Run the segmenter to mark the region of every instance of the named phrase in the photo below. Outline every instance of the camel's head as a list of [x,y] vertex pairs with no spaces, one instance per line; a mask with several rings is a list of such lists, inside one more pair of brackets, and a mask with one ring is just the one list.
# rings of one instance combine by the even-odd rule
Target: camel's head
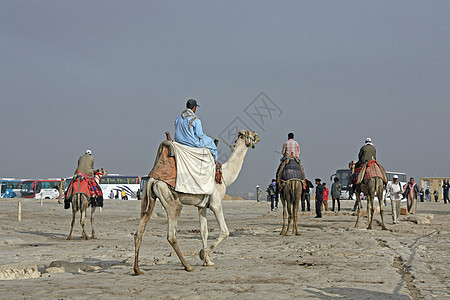
[[96,179],[97,179],[99,183],[100,182],[102,178],[108,174],[108,172],[102,168],[101,169],[97,169],[94,171],[94,175]]
[[247,130],[240,130],[238,133],[238,139],[242,139],[245,143],[246,146],[249,147],[255,148],[255,144],[259,142],[260,140],[260,139],[259,135],[255,132],[254,132]]

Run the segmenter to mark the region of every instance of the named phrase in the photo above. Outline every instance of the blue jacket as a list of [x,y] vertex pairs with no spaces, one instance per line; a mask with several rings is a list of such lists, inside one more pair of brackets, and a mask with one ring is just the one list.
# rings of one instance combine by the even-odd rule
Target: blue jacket
[[[175,141],[181,144],[188,146],[201,148],[205,147],[209,149],[216,162],[218,153],[217,147],[214,143],[214,140],[203,133],[201,121],[190,109],[186,109],[175,121]],[[191,123],[191,120],[193,117],[194,119]]]

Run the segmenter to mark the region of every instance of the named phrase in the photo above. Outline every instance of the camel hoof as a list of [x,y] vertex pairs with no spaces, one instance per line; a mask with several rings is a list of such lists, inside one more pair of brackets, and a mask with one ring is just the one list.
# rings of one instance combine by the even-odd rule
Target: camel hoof
[[96,239],[96,238],[93,234],[91,238],[92,239]]
[[137,276],[142,275],[145,273],[143,272],[139,269],[134,269],[134,274],[132,275]]
[[382,227],[382,230],[389,230],[385,227],[386,226]]
[[194,270],[194,267],[187,265],[189,266],[185,266],[185,270],[188,272],[190,272]]
[[297,232],[295,235],[298,236],[302,235],[301,234]]
[[71,240],[72,239],[71,236],[69,236],[65,239],[67,240]]
[[207,262],[205,262],[204,261],[203,266],[207,267],[205,266],[213,266],[216,264],[210,261]]
[[371,226],[367,227],[367,230],[373,230],[373,227],[369,227]]

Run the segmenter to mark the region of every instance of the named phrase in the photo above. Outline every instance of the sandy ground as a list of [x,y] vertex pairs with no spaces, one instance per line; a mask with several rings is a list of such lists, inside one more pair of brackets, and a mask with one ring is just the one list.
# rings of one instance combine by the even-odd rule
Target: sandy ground
[[[178,239],[180,247],[195,270],[189,273],[185,271],[166,239],[167,222],[163,208],[158,202],[153,218],[148,224],[141,249],[140,267],[146,274],[132,277],[132,264],[134,257],[134,243],[133,236],[139,221],[140,201],[107,200],[102,213],[97,213],[95,226],[98,239],[81,240],[81,229],[77,218],[73,241],[65,240],[70,228],[71,210],[66,210],[54,200],[45,201],[42,208],[37,200],[22,200],[22,223],[17,220],[18,199],[1,199],[0,220],[0,270],[27,269],[37,264],[34,274],[37,278],[0,281],[0,299],[84,299],[89,297],[99,299],[146,299],[267,299],[310,298],[335,299],[450,299],[449,275],[450,239],[449,221],[450,205],[441,203],[419,203],[418,214],[433,214],[434,218],[429,225],[418,225],[404,219],[397,225],[392,224],[389,202],[385,217],[389,231],[382,231],[377,221],[373,231],[366,230],[366,217],[358,229],[353,228],[355,217],[350,215],[353,201],[344,201],[341,215],[326,215],[321,219],[315,219],[311,213],[301,213],[299,220],[301,236],[280,237],[282,214],[281,209],[270,213],[270,204],[266,202],[242,201],[224,201],[225,216],[230,232],[229,238],[222,242],[211,256],[216,266],[203,267],[198,255],[201,245],[196,207],[184,207],[179,223]],[[210,240],[215,239],[219,231],[212,212],[208,211]]]

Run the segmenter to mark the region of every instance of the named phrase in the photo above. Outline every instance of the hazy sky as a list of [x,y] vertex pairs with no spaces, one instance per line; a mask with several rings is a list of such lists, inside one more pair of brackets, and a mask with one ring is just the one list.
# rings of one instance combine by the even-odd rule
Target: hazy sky
[[[225,137],[228,128],[246,126],[260,133],[261,142],[248,152],[241,174],[231,190],[253,191],[255,184],[266,186],[274,174],[280,158],[279,152],[288,132],[294,132],[301,147],[301,157],[308,178],[320,177],[326,180],[337,168],[345,168],[350,160],[355,159],[366,137],[370,136],[378,150],[378,160],[387,170],[404,171],[415,177],[450,175],[449,143],[450,75],[450,1],[113,1],[12,1],[2,0],[0,4],[0,116],[1,136],[0,177],[39,178],[70,176],[75,168],[77,159],[88,148],[93,151],[96,167],[102,167],[113,173],[146,175],[152,168],[157,148],[167,129],[174,133],[174,121],[184,108],[186,100],[192,97],[199,101],[198,113],[208,134]],[[258,118],[256,109],[265,116]]]

